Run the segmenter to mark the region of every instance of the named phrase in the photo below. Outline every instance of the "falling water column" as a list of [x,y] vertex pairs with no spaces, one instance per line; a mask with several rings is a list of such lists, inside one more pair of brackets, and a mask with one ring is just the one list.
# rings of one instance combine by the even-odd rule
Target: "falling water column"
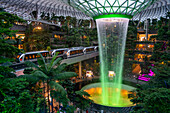
[[[121,104],[120,97],[121,86],[122,80],[122,73],[124,58],[125,46],[127,31],[129,19],[123,18],[103,18],[99,19],[96,19],[98,32],[99,49],[100,57],[100,72],[101,76],[102,92],[102,102],[104,105],[108,105],[114,103],[118,104],[117,105]],[[110,71],[114,71],[115,75],[113,78],[112,82],[116,84],[113,86],[107,86],[107,85],[109,78],[108,76],[109,72]],[[111,97],[107,89],[108,87],[112,87],[117,89],[117,92],[113,93]]]

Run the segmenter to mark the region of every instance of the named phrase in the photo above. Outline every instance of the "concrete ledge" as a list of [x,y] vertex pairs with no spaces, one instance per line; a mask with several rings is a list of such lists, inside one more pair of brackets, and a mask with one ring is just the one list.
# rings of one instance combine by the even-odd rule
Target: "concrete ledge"
[[92,53],[84,55],[71,58],[67,59],[65,59],[61,62],[63,63],[67,63],[68,65],[80,62],[94,57],[99,56],[99,52],[96,52]]

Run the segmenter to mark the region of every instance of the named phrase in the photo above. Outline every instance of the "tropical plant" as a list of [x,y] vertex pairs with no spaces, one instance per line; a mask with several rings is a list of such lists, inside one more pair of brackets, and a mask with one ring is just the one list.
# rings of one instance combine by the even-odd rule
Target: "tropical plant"
[[10,74],[10,72],[4,70],[4,72],[0,74],[4,75],[2,77],[1,75],[0,82],[0,100],[0,112],[3,113],[20,113],[24,112],[33,113],[34,109],[34,102],[32,96],[33,98],[33,95],[30,90],[29,84],[26,80],[22,78],[17,78],[12,76],[7,75],[7,73]]
[[28,32],[30,33],[26,34],[26,38],[24,40],[25,44],[23,45],[27,46],[25,48],[26,51],[35,50],[33,51],[41,50],[45,50],[49,45],[50,47],[50,39],[52,36],[52,34],[47,31],[43,30],[38,30],[40,31]]
[[[90,95],[86,92],[81,90],[79,91],[76,90],[76,84],[74,83],[70,80],[67,80],[63,81],[58,82],[66,89],[70,103],[74,103],[73,104],[75,108],[80,108],[81,110],[85,110],[89,108],[90,106],[90,105],[93,101],[89,99]],[[69,108],[68,106],[66,110],[69,110],[70,109],[70,105]],[[62,100],[63,99],[59,100],[62,101]],[[60,95],[59,97],[61,97]]]
[[141,64],[142,69],[143,73],[148,73],[147,70],[148,72],[151,68],[155,75],[156,76],[152,76],[150,80],[144,84],[140,85],[137,85],[136,93],[128,95],[133,98],[130,100],[135,104],[136,104],[132,112],[133,113],[168,113],[170,109],[168,106],[169,106],[170,96],[170,89],[169,91],[170,84],[170,80],[169,75],[170,77],[169,58],[169,54],[167,51],[168,45],[169,47],[168,40],[168,26],[167,22],[169,21],[169,23],[170,23],[169,19],[163,18],[161,18],[160,21],[157,22],[157,26],[156,27],[158,30],[158,35],[155,35],[150,38],[156,38],[156,40],[160,40],[154,44],[154,51],[150,60],[153,61],[154,61],[154,67],[152,66],[148,66],[150,65],[150,61],[145,57],[144,61],[145,60],[144,64]]
[[65,63],[61,64],[62,58],[57,58],[57,55],[52,58],[51,62],[45,62],[45,61],[44,57],[40,54],[37,54],[41,57],[37,58],[38,64],[39,66],[30,61],[26,61],[26,64],[31,67],[33,67],[36,69],[31,73],[33,74],[24,75],[20,77],[26,77],[27,79],[34,78],[33,81],[39,82],[37,81],[41,80],[43,81],[44,89],[44,99],[45,97],[45,89],[47,89],[48,101],[49,111],[50,113],[50,91],[55,91],[60,92],[64,97],[67,94],[64,88],[59,84],[56,81],[64,80],[78,75],[73,72],[65,72],[64,68],[65,69],[67,65]]
[[10,30],[10,29],[16,21],[17,22],[24,22],[23,20],[16,16],[6,12],[2,11],[0,11],[0,56],[2,60],[0,62],[3,63],[5,62],[3,61],[11,61],[11,59],[7,60],[9,59],[5,59],[6,57],[8,58],[12,58],[19,52],[20,52],[17,48],[7,43],[7,40],[4,38],[11,37],[18,31]]
[[136,105],[133,112],[136,113],[142,112],[143,113],[147,112],[152,113],[162,113],[160,112],[166,113],[170,110],[168,106],[169,104],[170,98],[169,93],[170,95],[169,85],[170,87],[170,77],[169,79],[170,73],[170,67],[166,66],[168,65],[164,65],[157,63],[154,68],[152,66],[152,70],[155,74],[155,77],[152,77],[150,81],[145,84],[141,85],[136,85],[138,86],[136,92],[137,90],[137,93],[133,95],[131,95],[132,99],[131,101]]
[[75,94],[75,101],[74,102],[77,108],[80,108],[82,110],[87,110],[90,106],[90,105],[93,101],[89,99],[90,95],[86,92],[81,90],[80,91],[76,91]]
[[4,38],[3,39],[7,37],[8,35],[9,37],[14,36],[12,35],[18,31],[10,30],[10,29],[13,25],[15,22],[24,22],[24,20],[19,18],[20,17],[11,14],[7,12],[2,12],[4,11],[1,12],[0,10],[0,27],[1,25],[0,30],[0,38]]

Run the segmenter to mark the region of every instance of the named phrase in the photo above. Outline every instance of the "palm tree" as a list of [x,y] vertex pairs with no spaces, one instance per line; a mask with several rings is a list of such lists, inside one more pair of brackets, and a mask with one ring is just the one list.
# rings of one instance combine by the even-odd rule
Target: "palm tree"
[[[65,72],[64,68],[68,65],[64,63],[62,64],[61,65],[62,58],[57,58],[57,55],[52,58],[51,62],[47,62],[46,64],[44,57],[40,54],[38,54],[39,58],[37,58],[38,64],[40,66],[38,66],[32,62],[31,61],[27,61],[25,62],[28,66],[33,67],[34,67],[34,72],[33,70],[32,74],[27,75],[23,75],[22,77],[26,77],[28,79],[34,80],[38,82],[40,80],[44,81],[43,82],[44,90],[44,99],[45,97],[45,89],[47,89],[48,98],[49,112],[50,113],[50,91],[53,90],[54,90],[61,93],[61,94],[66,96],[67,93],[66,92],[64,88],[59,84],[56,81],[64,80],[69,78],[77,76],[77,74],[73,72]],[[52,113],[53,111],[53,105],[52,107]]]

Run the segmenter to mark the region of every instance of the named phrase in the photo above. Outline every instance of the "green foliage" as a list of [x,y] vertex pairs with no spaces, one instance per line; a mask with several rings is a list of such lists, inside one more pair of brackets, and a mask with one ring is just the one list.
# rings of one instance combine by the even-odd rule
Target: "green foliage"
[[26,74],[31,74],[33,70],[32,68],[25,68],[23,73]]
[[85,110],[90,107],[90,103],[94,102],[93,101],[87,98],[91,96],[86,92],[84,91],[76,91],[75,94],[76,94],[75,97],[75,102],[74,100],[76,107],[77,107],[81,109],[81,110]]
[[[5,57],[11,58],[15,57],[16,54],[20,52],[20,50],[15,47],[10,45],[11,44],[6,43],[9,41],[3,39],[7,38],[5,37],[10,37],[14,35],[17,31],[13,31],[9,29],[13,26],[13,24],[16,22],[24,22],[23,20],[16,16],[6,12],[1,11],[0,14],[0,57],[2,58],[2,56]],[[3,63],[5,62],[5,60],[4,60],[0,59],[2,60],[0,62]],[[11,59],[7,59],[6,62],[7,61]]]
[[154,87],[159,87],[160,88],[164,87],[165,88],[169,88],[170,84],[170,77],[169,79],[170,73],[170,67],[164,64],[165,65],[156,65],[156,67],[152,69],[156,76],[150,80],[152,81],[148,82],[152,85],[154,85]]
[[153,113],[168,113],[170,109],[168,106],[169,106],[170,96],[169,98],[170,91],[169,89],[163,88],[149,88],[147,89],[143,89],[139,90],[138,88],[138,93],[136,97],[137,98],[130,100],[134,103],[137,103],[137,105],[134,109],[133,113],[148,113],[146,112]]
[[[22,113],[24,112],[33,113],[33,109],[32,98],[31,98],[32,96],[29,90],[28,91],[28,87],[29,83],[24,79],[20,78],[16,78],[10,79],[12,78],[7,78],[3,80],[2,79],[0,83],[1,87],[1,92],[2,90],[4,94],[1,93],[0,96],[1,94],[2,99],[1,97],[2,101],[0,103],[0,109],[1,107],[0,111],[6,113],[4,112],[17,113],[15,112]],[[3,95],[3,98],[2,96]]]
[[83,35],[84,37],[84,34],[81,28],[71,28],[68,32],[69,35],[66,36],[66,40],[67,38],[66,42],[68,45],[68,47],[76,47],[81,45],[82,41],[81,37],[82,38]]
[[53,90],[51,90],[51,94],[52,98],[54,98],[57,102],[62,103],[64,108],[66,108],[66,107],[68,104],[69,99],[65,96],[67,95],[64,95],[57,91]]
[[24,44],[26,48],[25,47],[26,51],[36,51],[43,50],[47,49],[48,46],[50,46],[50,39],[52,36],[52,34],[47,31],[43,30],[39,30],[32,32],[31,30],[30,32],[26,34],[26,38],[24,40],[25,44]]
[[153,89],[149,89],[148,92],[145,93],[150,93],[150,95],[146,95],[144,101],[145,105],[145,109],[150,112],[153,113],[155,112],[162,113],[160,112],[164,113],[168,113],[170,111],[169,104],[170,106],[169,100],[170,102],[170,95],[169,97],[170,93],[170,90],[165,88],[157,88]]
[[5,57],[12,58],[15,56],[17,55],[15,54],[17,54],[21,51],[19,49],[13,46],[6,43],[0,41],[0,55]]
[[19,17],[6,12],[0,12],[0,38],[5,38],[7,36],[11,36],[17,31],[12,31],[8,28],[11,28],[15,22],[23,22],[25,21],[19,18]]
[[15,78],[16,76],[13,72],[15,71],[11,68],[3,66],[0,66],[0,75],[3,75],[4,78]]
[[[56,82],[56,80],[64,80],[64,79],[72,77],[77,76],[75,73],[71,72],[65,72],[65,70],[66,64],[61,64],[61,58],[57,58],[57,55],[54,56],[50,62],[46,63],[44,58],[41,54],[37,54],[40,55],[40,58],[37,58],[38,64],[40,66],[38,66],[32,62],[28,61],[26,63],[28,66],[36,68],[35,69],[30,75],[26,75],[20,76],[27,78],[27,80],[31,81],[35,81],[35,78],[37,82],[41,80],[42,81],[48,85],[45,85],[43,86],[47,88],[47,92],[51,92],[52,97],[57,100],[58,99],[58,95],[61,95],[62,103],[66,105],[68,104],[68,100],[66,96],[66,94],[67,94],[65,90],[61,85]],[[48,101],[48,106],[50,106],[50,101]],[[49,94],[48,97],[49,99]],[[30,78],[31,76],[31,80]],[[45,89],[44,90],[45,92]],[[50,107],[49,108],[50,110]]]
[[50,51],[51,49],[51,47],[49,46],[47,46],[47,51]]
[[75,88],[75,82],[74,84],[71,80],[65,79],[67,80],[60,81],[59,84],[61,85],[66,89],[68,97],[71,102],[74,102]]
[[[67,41],[66,42],[66,43],[68,47],[83,46],[88,46],[92,45],[92,41],[97,41],[97,29],[93,29],[89,28],[90,22],[89,20],[76,20],[75,18],[67,17],[65,18],[67,19],[62,18],[62,20],[58,20],[62,23],[62,28],[61,28],[62,30],[60,31],[66,32],[66,35],[64,37],[65,40],[62,41]],[[61,40],[60,40],[61,43],[62,40]]]
[[[134,49],[136,48],[136,44],[135,40],[137,40],[137,30],[136,25],[135,25],[134,26],[134,22],[130,21],[127,33],[126,48],[124,60],[124,64],[123,75],[125,76],[129,74],[131,74],[132,70],[132,66],[133,62],[128,59],[134,59]],[[136,22],[135,24],[137,23],[139,22]]]
[[91,96],[86,92],[84,91],[79,90],[81,91],[75,91],[75,83],[74,83],[70,80],[63,80],[65,81],[60,81],[60,84],[66,89],[68,96],[69,99],[71,103],[72,102],[76,108],[80,108],[82,110],[86,110],[89,106],[90,108],[90,103],[94,102],[88,98]]
[[170,60],[169,55],[170,55],[168,51],[169,46],[169,42],[168,42],[170,38],[168,37],[170,37],[169,32],[169,26],[170,20],[165,18],[161,18],[160,22],[159,20],[158,23],[157,27],[158,31],[158,35],[155,35],[150,38],[157,38],[155,39],[161,41],[159,42],[154,44],[154,52],[151,58],[152,61],[158,62],[162,63],[160,62],[168,62]]
[[151,80],[145,84],[141,85],[138,85],[137,90],[136,89],[137,93],[133,95],[130,96],[134,99],[130,100],[136,105],[133,112],[136,113],[143,113],[147,112],[152,113],[168,113],[170,109],[169,108],[170,94],[169,96],[170,90],[168,89],[170,85],[170,77],[169,79],[170,73],[170,69],[169,67],[165,65],[159,65],[161,64],[157,65],[156,64],[155,68],[152,68],[156,76],[151,78]]

